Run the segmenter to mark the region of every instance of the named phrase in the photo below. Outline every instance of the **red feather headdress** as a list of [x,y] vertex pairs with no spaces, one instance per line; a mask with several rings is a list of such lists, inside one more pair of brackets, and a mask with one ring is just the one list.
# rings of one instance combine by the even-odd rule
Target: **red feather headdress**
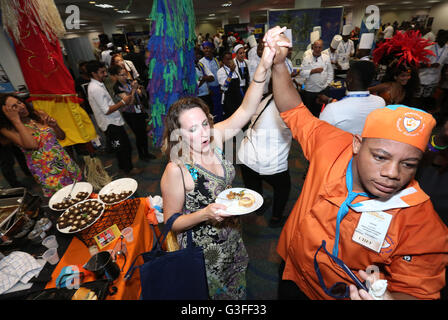
[[387,65],[392,61],[397,61],[397,65],[405,64],[405,65],[419,68],[418,67],[422,64],[428,64],[430,61],[427,55],[435,55],[432,51],[426,48],[434,43],[426,39],[422,38],[419,31],[410,30],[405,32],[397,32],[393,38],[387,39],[378,46],[372,53],[373,60],[377,65],[378,63]]

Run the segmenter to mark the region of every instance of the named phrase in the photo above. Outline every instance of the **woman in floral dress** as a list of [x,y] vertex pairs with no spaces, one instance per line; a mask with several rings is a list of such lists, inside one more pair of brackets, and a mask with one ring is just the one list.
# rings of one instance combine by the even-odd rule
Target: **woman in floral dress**
[[82,177],[80,169],[63,148],[58,141],[65,139],[65,133],[58,125],[55,119],[52,118],[42,111],[35,111],[32,107],[28,107],[23,103],[12,95],[8,95],[0,97],[0,132],[6,137],[21,148],[25,155],[28,166],[35,179],[41,186],[45,197],[50,197],[57,191],[67,185],[71,184],[75,181],[80,181]]
[[[163,211],[165,222],[174,214],[178,212],[183,214],[173,223],[172,230],[177,234],[180,247],[186,246],[186,230],[192,230],[194,244],[203,247],[210,298],[215,299],[237,300],[246,298],[246,273],[248,262],[248,255],[242,240],[239,218],[225,213],[226,206],[214,202],[218,194],[231,186],[235,173],[233,165],[223,155],[224,142],[233,138],[249,121],[254,114],[262,97],[267,71],[271,67],[275,53],[266,47],[253,79],[241,105],[231,117],[214,125],[208,106],[200,98],[183,98],[171,105],[165,119],[164,150],[170,161],[166,167],[161,180],[161,188],[164,206]],[[265,40],[285,30],[277,28],[266,33]]]

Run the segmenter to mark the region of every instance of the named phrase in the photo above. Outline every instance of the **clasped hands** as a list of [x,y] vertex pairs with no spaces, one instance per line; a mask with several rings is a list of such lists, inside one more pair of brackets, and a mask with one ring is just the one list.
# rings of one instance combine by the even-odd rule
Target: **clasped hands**
[[286,59],[288,52],[288,48],[292,47],[291,41],[287,38],[283,32],[286,30],[286,27],[281,28],[278,26],[270,29],[265,35],[263,39],[264,47],[265,48],[263,52],[262,61],[265,62],[266,67],[270,67],[273,63],[274,65],[284,63]]

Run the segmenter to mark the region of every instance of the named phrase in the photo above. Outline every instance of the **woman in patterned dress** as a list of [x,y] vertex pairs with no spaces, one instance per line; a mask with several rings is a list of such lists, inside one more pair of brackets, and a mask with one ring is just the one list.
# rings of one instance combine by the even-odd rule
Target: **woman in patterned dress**
[[26,158],[27,164],[37,183],[41,185],[44,197],[50,197],[57,191],[67,185],[72,184],[75,180],[80,181],[82,177],[80,169],[63,148],[58,141],[65,139],[65,133],[58,125],[55,119],[51,117],[43,111],[36,111],[30,105],[29,107],[12,95],[8,95],[0,97],[0,132],[11,141],[21,148]]
[[[241,105],[230,118],[215,124],[206,104],[198,98],[182,98],[171,106],[165,119],[164,150],[170,161],[166,167],[161,180],[161,188],[164,206],[163,210],[165,222],[176,212],[184,213],[174,223],[172,229],[178,236],[178,241],[181,248],[186,245],[186,230],[192,230],[194,243],[203,247],[210,299],[234,300],[246,298],[246,282],[245,275],[248,263],[248,255],[242,240],[239,219],[223,212],[225,206],[214,202],[218,194],[226,188],[230,188],[236,172],[231,162],[225,159],[222,153],[224,142],[232,138],[247,124],[259,105],[262,97],[267,71],[271,66],[276,52],[266,47],[251,84]],[[277,27],[267,33],[265,39],[269,39],[284,30]]]

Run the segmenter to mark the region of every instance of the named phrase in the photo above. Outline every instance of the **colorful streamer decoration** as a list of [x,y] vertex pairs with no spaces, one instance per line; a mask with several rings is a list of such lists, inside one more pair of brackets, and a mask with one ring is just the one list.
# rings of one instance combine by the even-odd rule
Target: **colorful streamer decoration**
[[195,15],[192,0],[154,0],[152,10],[149,17],[151,21],[151,36],[148,43],[149,58],[147,62],[149,69],[149,81],[147,90],[149,94],[149,103],[151,110],[151,116],[150,125],[152,129],[153,142],[155,146],[161,146],[162,140],[164,118],[170,106],[180,98],[186,96],[197,95],[197,82],[194,64],[194,48],[196,39],[195,28]]

